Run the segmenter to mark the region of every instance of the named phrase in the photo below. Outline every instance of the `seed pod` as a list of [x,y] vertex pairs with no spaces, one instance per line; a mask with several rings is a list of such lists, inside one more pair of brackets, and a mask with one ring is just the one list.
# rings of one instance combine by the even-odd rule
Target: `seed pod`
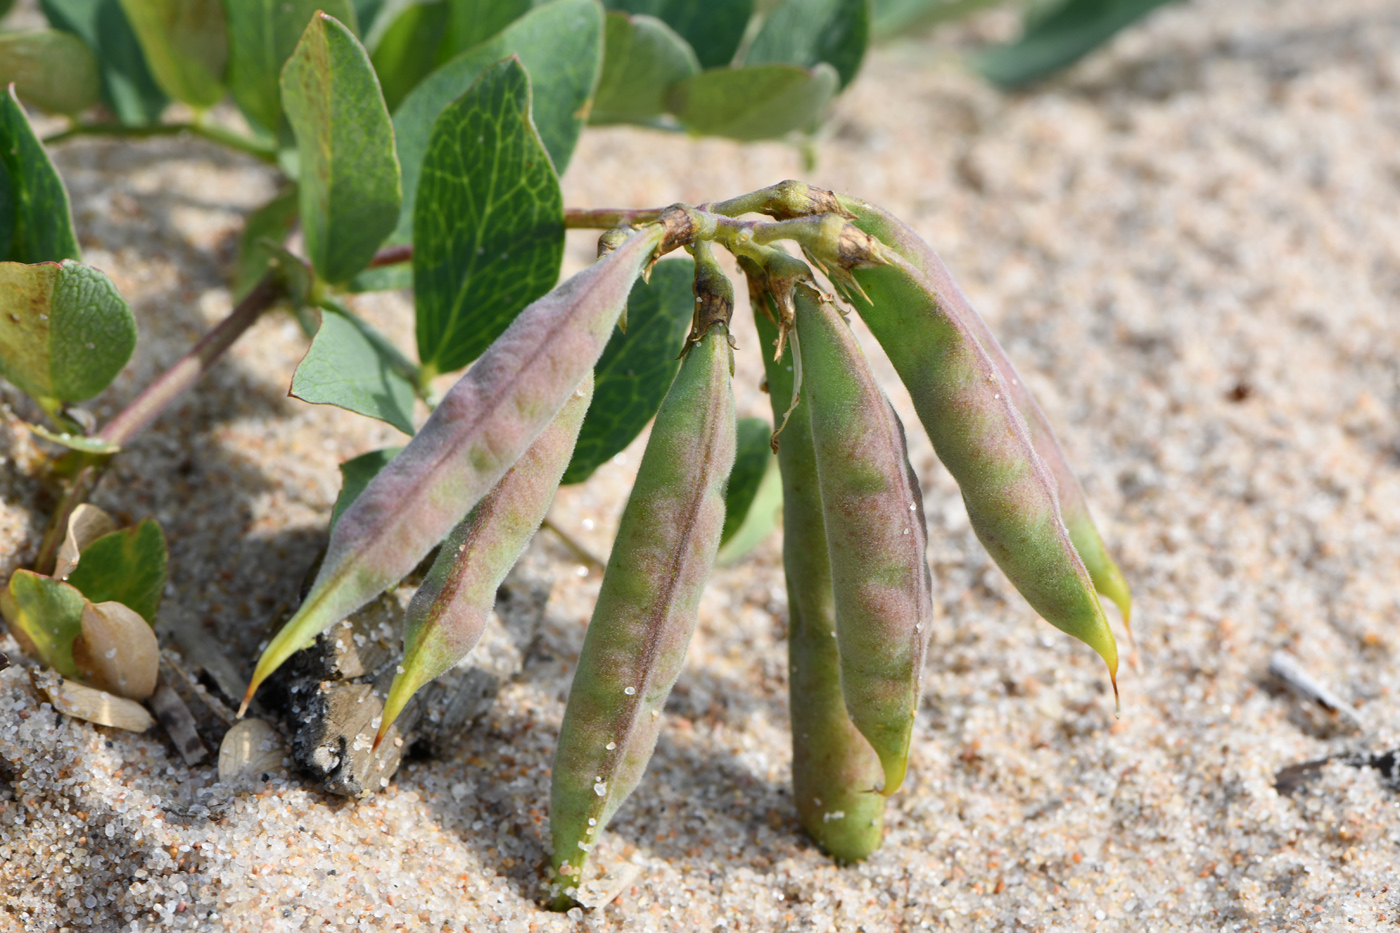
[[600,355],[638,275],[651,261],[669,228],[653,224],[637,232],[631,239],[524,309],[447,394],[411,442],[381,471],[336,523],[315,583],[300,607],[263,652],[243,700],[242,713],[260,683],[295,652],[409,572],[498,481],[558,413]]
[[920,693],[922,668],[933,619],[931,577],[926,557],[926,529],[919,486],[908,460],[903,429],[839,311],[808,286],[799,286],[795,292],[797,330],[811,423],[811,431],[830,558],[842,691],[852,720],[878,754],[885,774],[883,793],[890,796],[903,781]]
[[[872,790],[883,781],[883,771],[878,756],[851,721],[842,696],[830,567],[818,480],[811,439],[811,404],[799,404],[792,412],[777,452],[783,491],[783,554],[789,609],[788,633],[790,708],[793,749],[793,793],[802,825],[825,851],[840,861],[856,861],[873,853],[881,844],[885,798]],[[793,385],[791,353],[776,361],[768,350],[778,342],[777,309],[770,307],[771,321],[760,306],[776,304],[761,282],[750,276],[750,292],[766,368],[767,383],[776,425],[786,412]]]
[[984,349],[1003,378],[1010,400],[1026,421],[1033,446],[1054,477],[1060,511],[1072,541],[1099,593],[1115,602],[1128,626],[1131,614],[1131,593],[1118,567],[1113,560],[1093,522],[1083,490],[1068,463],[1048,421],[989,328],[964,295],[936,253],[911,228],[882,209],[854,197],[838,195],[842,208],[853,215],[856,226],[879,239],[921,271],[934,289],[936,301],[946,314],[961,320]]
[[853,262],[851,271],[862,292],[848,295],[909,390],[914,406],[940,458],[959,485],[972,526],[985,548],[1035,610],[1052,625],[1085,642],[1104,658],[1117,696],[1117,648],[1093,584],[1060,516],[1055,480],[1032,445],[1026,421],[1013,405],[1007,380],[962,317],[952,313],[936,285],[897,252],[871,241],[873,263]]
[[458,663],[478,644],[489,618],[499,586],[545,518],[570,457],[592,397],[593,379],[591,371],[565,406],[519,460],[445,540],[432,567],[406,610],[403,663],[388,692],[374,745],[376,749],[401,711],[417,690]]
[[570,907],[589,850],[616,810],[638,784],[652,752],[660,726],[661,709],[677,677],[695,625],[701,594],[714,562],[724,519],[723,490],[734,459],[736,431],[731,381],[733,359],[727,327],[717,325],[690,348],[658,414],[620,525],[571,687],[553,767],[551,823],[559,909]]

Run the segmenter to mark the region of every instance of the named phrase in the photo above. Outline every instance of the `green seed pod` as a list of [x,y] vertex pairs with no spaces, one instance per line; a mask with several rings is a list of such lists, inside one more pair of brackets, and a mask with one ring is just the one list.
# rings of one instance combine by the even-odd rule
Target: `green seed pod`
[[809,286],[799,285],[795,291],[798,346],[804,371],[804,399],[810,403],[810,424],[831,567],[842,690],[851,719],[879,756],[885,774],[883,792],[887,797],[900,787],[907,769],[909,745],[920,697],[921,674],[933,619],[931,576],[926,557],[926,528],[919,485],[908,460],[903,427],[879,388],[854,337],[839,311]]
[[[821,499],[811,437],[811,405],[799,404],[792,412],[777,451],[783,491],[783,554],[789,609],[789,663],[790,715],[793,740],[793,792],[802,826],[826,852],[841,861],[857,861],[876,851],[882,840],[885,797],[872,791],[884,780],[879,757],[852,723],[842,696],[831,577]],[[777,345],[779,309],[763,283],[751,275],[749,291],[760,338],[775,425],[785,416],[794,383],[791,353],[775,361],[769,349]]]
[[263,651],[239,712],[243,712],[259,684],[294,653],[408,573],[497,482],[555,417],[600,356],[637,277],[666,243],[672,228],[659,223],[642,229],[607,255],[525,308],[447,394],[406,448],[379,473],[336,523],[314,585],[298,610]]
[[971,524],[985,548],[1035,610],[1048,622],[1090,645],[1106,662],[1116,696],[1117,648],[1092,581],[1060,515],[1055,479],[1033,447],[1026,422],[1012,401],[1008,382],[966,321],[949,310],[946,298],[929,278],[901,255],[871,238],[867,259],[852,259],[850,270],[859,289],[847,293],[901,377],[938,455],[960,486]]
[[661,710],[680,670],[696,621],[700,598],[718,550],[724,516],[724,489],[735,455],[736,432],[731,380],[733,360],[727,327],[716,326],[690,348],[655,420],[632,494],[624,511],[570,691],[552,772],[551,823],[559,909],[570,907],[590,849],[615,812],[640,781],[659,733]]
[[937,300],[946,313],[963,321],[1002,374],[1012,403],[1026,420],[1033,446],[1054,477],[1061,514],[1071,539],[1099,593],[1115,602],[1128,626],[1131,615],[1131,594],[1120,570],[1111,557],[1091,517],[1085,496],[1044,414],[986,324],[971,305],[933,249],[907,225],[879,207],[850,196],[837,195],[841,208],[854,216],[854,224],[900,254],[925,276],[935,289]]
[[475,647],[485,628],[500,585],[545,518],[573,450],[592,397],[593,378],[590,372],[556,417],[519,460],[446,538],[430,571],[406,610],[403,663],[389,690],[375,742],[376,748],[408,701],[423,686],[455,665]]

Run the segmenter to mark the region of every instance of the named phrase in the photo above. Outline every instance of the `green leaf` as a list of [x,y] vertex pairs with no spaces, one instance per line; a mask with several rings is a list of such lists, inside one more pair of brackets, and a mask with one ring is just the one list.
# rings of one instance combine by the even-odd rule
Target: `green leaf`
[[120,451],[120,445],[103,439],[99,436],[90,436],[59,431],[53,431],[41,425],[24,422],[25,427],[38,436],[69,449],[100,455],[110,455]]
[[449,372],[467,365],[504,331],[522,308],[551,289],[558,280],[564,246],[563,203],[557,177],[530,118],[530,78],[514,56],[487,69],[469,91],[443,111],[436,122],[424,160],[414,230],[413,271],[416,295],[417,342],[420,361],[429,372]]
[[353,0],[354,20],[359,26],[359,35],[366,36],[374,26],[380,12],[386,4],[384,0]]
[[379,78],[388,109],[393,112],[408,94],[436,67],[438,46],[441,44],[449,10],[444,3],[423,1],[403,6],[383,30],[378,30],[370,36],[371,60]]
[[728,65],[732,62],[754,11],[754,0],[707,0],[701,3],[694,0],[603,0],[607,10],[652,16],[666,23],[693,48],[702,68],[714,68]]
[[987,79],[1003,88],[1014,88],[1034,82],[1074,63],[1121,30],[1171,0],[1065,0],[1027,19],[1023,35],[1015,42],[988,48],[975,58],[976,69]]
[[18,97],[51,113],[74,113],[91,107],[99,99],[100,87],[96,60],[83,41],[72,34],[51,29],[0,34],[0,87],[13,82]]
[[722,136],[745,141],[776,138],[810,126],[817,120],[838,89],[839,77],[834,68],[822,62],[811,70],[794,65],[774,64],[707,71],[684,81],[672,90],[668,97],[669,108],[690,131],[702,135]]
[[13,5],[14,0],[0,0],[0,18],[2,18],[9,12]]
[[720,543],[727,542],[743,524],[773,457],[770,441],[772,429],[766,419],[752,417],[739,420],[736,425],[737,433],[736,457],[725,493],[726,512]]
[[414,434],[413,420],[414,384],[403,370],[401,362],[383,339],[354,317],[332,312],[323,314],[321,325],[306,355],[296,370],[290,394],[310,403],[329,404],[383,421],[410,435]]
[[488,66],[516,54],[530,75],[533,93],[532,114],[541,139],[557,171],[562,176],[575,147],[601,67],[604,17],[594,0],[553,0],[516,21],[497,37],[466,52],[435,71],[410,94],[395,113],[394,128],[403,175],[404,204],[392,242],[410,243],[413,227],[413,211],[422,163],[434,121],[450,102],[463,95]]
[[370,482],[403,448],[399,446],[370,451],[341,464],[342,486],[332,510],[329,528],[333,529],[336,523],[344,512],[364,490]]
[[679,368],[679,356],[688,336],[695,303],[693,292],[694,262],[689,258],[661,261],[653,268],[649,283],[639,280],[630,291],[626,312],[627,330],[615,329],[596,366],[594,395],[562,484],[579,483],[589,478],[596,469],[625,448],[654,417]]
[[[734,563],[746,556],[770,534],[782,518],[783,496],[781,475],[771,455],[765,462],[763,471],[740,523],[731,529],[728,523],[733,511],[727,511],[725,537],[716,559],[717,564],[726,565]],[[734,481],[731,477],[729,492],[735,491]],[[767,433],[769,427],[765,421],[764,429]],[[769,443],[765,435],[764,444]]]
[[513,22],[528,13],[533,5],[532,0],[446,0],[448,12],[443,40],[438,52],[439,62],[444,63],[459,54],[494,37]]
[[281,244],[291,231],[298,217],[299,199],[297,188],[294,184],[283,189],[268,202],[248,216],[240,241],[233,291],[234,302],[241,301],[267,272],[273,258],[269,243]]
[[24,264],[0,262],[0,373],[28,395],[42,402],[74,402],[91,398],[107,386],[129,359],[136,342],[136,325],[129,308],[108,278],[100,270],[66,259],[61,263]]
[[665,112],[666,95],[669,89],[684,79],[699,73],[700,67],[694,52],[685,41],[663,22],[650,16],[609,13],[606,18],[605,54],[602,72],[590,117],[592,124],[640,122],[660,116]]
[[283,119],[279,78],[281,71],[314,13],[321,10],[345,23],[355,24],[355,10],[349,0],[228,0],[225,5],[228,17],[228,85],[234,100],[251,121],[274,135]]
[[394,150],[394,131],[367,53],[347,27],[323,13],[312,19],[283,71],[281,82],[284,106],[297,140],[300,168],[300,211],[308,254],[319,277],[332,284],[344,283],[365,267],[396,222],[401,200],[399,163]]
[[787,63],[810,67],[824,61],[837,69],[842,89],[855,77],[864,56],[869,36],[870,17],[869,0],[785,0],[767,19],[744,56],[744,64]]
[[25,570],[17,570],[11,578],[7,591],[0,596],[0,608],[12,631],[44,662],[67,678],[79,677],[79,672],[72,658],[72,642],[81,631],[82,613],[86,600],[74,586]]
[[121,0],[122,6],[139,42],[156,82],[167,95],[199,109],[211,107],[223,97],[224,89],[222,81],[228,54],[227,26],[221,0]]
[[41,0],[41,6],[51,25],[58,29],[75,34],[85,42],[95,55],[100,71],[102,97],[124,125],[139,125],[157,122],[168,100],[151,74],[137,37],[118,0]]
[[167,578],[167,553],[166,542],[160,526],[154,519],[147,518],[137,525],[104,535],[82,549],[77,566],[67,577],[67,582],[78,589],[91,603],[115,601],[125,605],[153,624]]
[[0,97],[0,260],[30,263],[82,258],[72,225],[68,196],[61,179],[28,121],[12,87]]
[[405,289],[412,289],[414,284],[412,265],[409,261],[389,265],[367,268],[358,273],[345,287],[348,291],[357,293]]

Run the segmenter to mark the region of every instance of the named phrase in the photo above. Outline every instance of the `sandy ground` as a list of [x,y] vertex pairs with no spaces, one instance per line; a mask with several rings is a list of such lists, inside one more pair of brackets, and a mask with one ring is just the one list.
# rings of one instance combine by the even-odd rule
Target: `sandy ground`
[[[599,582],[548,539],[558,583],[533,661],[449,758],[410,762],[384,794],[358,802],[322,795],[290,775],[247,793],[218,784],[212,766],[185,767],[159,734],[130,735],[55,716],[15,666],[0,674],[0,927],[33,931],[145,929],[796,930],[1384,930],[1400,921],[1400,797],[1381,769],[1334,759],[1290,796],[1275,790],[1276,772],[1299,762],[1400,748],[1400,13],[1383,2],[1256,2],[1172,6],[1052,87],[1004,98],[950,64],[958,34],[882,48],[838,107],[812,172],[792,148],[670,138],[631,130],[588,131],[565,184],[569,205],[643,205],[722,198],[792,176],[859,194],[902,215],[938,249],[1003,342],[1055,425],[1135,594],[1140,666],[1123,670],[1120,719],[1097,657],[1039,621],[976,544],[955,488],[915,430],[911,454],[924,485],[941,622],[935,637],[908,784],[889,804],[885,847],[861,866],[835,867],[799,832],[790,798],[782,575],[776,536],[740,565],[716,572],[647,780],[616,818],[599,860],[631,880],[609,906],[559,917],[540,910],[550,759],[571,671]],[[392,428],[284,397],[305,342],[290,319],[273,315],[119,459],[96,501],[127,519],[155,514],[171,539],[171,581],[159,620],[167,639],[195,627],[216,636],[232,669],[245,672],[272,616],[287,605],[321,542],[342,459],[395,441]],[[106,418],[230,307],[226,283],[242,216],[273,191],[265,170],[191,139],[141,143],[73,142],[57,153],[88,260],[108,272],[132,303],[143,333],[137,357],[94,409]],[[31,442],[11,422],[0,435],[0,576],[31,558],[48,508]],[[635,446],[588,485],[559,495],[554,519],[604,554],[641,450]],[[1282,690],[1266,666],[1283,649],[1354,704],[1359,730]],[[764,413],[755,336],[740,329],[739,413]],[[357,301],[357,309],[403,342],[411,337],[410,305],[388,296]],[[875,367],[906,414],[907,398],[869,341]]]

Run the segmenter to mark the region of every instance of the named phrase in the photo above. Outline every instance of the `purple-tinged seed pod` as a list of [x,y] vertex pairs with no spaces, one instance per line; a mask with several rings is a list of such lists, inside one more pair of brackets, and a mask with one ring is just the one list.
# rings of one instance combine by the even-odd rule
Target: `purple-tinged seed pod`
[[[811,431],[811,404],[800,404],[793,409],[777,451],[783,490],[783,556],[788,599],[788,635],[790,710],[793,750],[793,793],[802,826],[828,854],[843,862],[866,858],[881,845],[885,798],[873,790],[883,782],[884,774],[878,755],[851,721],[842,695],[830,564]],[[775,425],[785,416],[794,381],[791,351],[776,361],[769,349],[778,345],[777,321],[782,314],[759,269],[749,277],[749,292],[760,339]]]
[[920,489],[908,459],[903,427],[875,380],[853,334],[838,309],[810,287],[799,285],[795,294],[797,331],[831,568],[842,690],[851,719],[879,756],[885,776],[883,794],[894,794],[904,779],[920,692],[922,670],[933,621],[932,582],[926,556],[926,528]]
[[618,807],[639,783],[657,739],[663,705],[679,673],[696,621],[700,598],[717,553],[724,519],[724,489],[735,457],[736,431],[731,381],[733,358],[727,327],[716,325],[691,346],[657,414],[635,484],[622,517],[570,691],[553,765],[550,819],[558,910],[570,907],[589,852]]
[[1054,477],[1035,450],[1024,418],[1014,405],[1006,379],[966,322],[946,309],[933,282],[898,253],[871,238],[872,264],[854,263],[851,271],[863,294],[847,294],[886,353],[907,389],[938,455],[960,487],[972,527],[985,548],[1022,595],[1047,622],[1090,645],[1106,662],[1117,700],[1117,647],[1092,581],[1060,515]]
[[447,394],[409,444],[374,479],[336,523],[316,581],[294,617],[286,623],[263,652],[240,708],[242,714],[260,683],[295,652],[407,574],[499,480],[557,414],[598,359],[624,307],[634,281],[674,232],[666,223],[646,226],[610,253],[525,308]]
[[[1074,545],[1100,594],[1116,602],[1126,625],[1130,625],[1132,594],[1093,522],[1082,487],[1070,467],[1046,417],[984,321],[969,302],[936,252],[908,226],[881,208],[849,195],[835,195],[842,209],[852,216],[856,225],[899,254],[925,275],[935,292],[935,301],[950,315],[962,320],[1002,374],[1011,401],[1026,420],[1033,446],[1054,477],[1061,515]],[[812,196],[823,204],[832,194],[816,190],[827,197]]]
[[416,691],[461,661],[479,642],[495,602],[497,590],[545,518],[571,456],[593,392],[593,376],[590,371],[555,418],[497,484],[448,535],[423,583],[406,610],[403,662],[389,689],[374,744],[376,748]]

